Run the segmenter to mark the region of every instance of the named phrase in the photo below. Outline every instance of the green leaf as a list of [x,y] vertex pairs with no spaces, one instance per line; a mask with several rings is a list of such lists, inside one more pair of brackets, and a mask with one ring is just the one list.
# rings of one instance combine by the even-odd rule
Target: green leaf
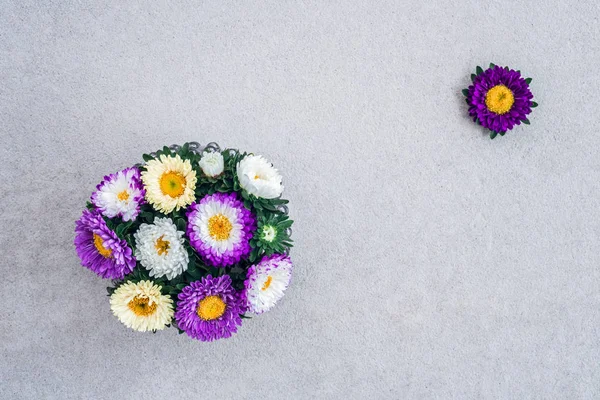
[[526,118],[522,120],[523,123],[529,125],[530,123],[530,121]]
[[463,88],[462,93],[464,96],[468,96],[469,92],[469,91],[468,89],[464,89]]
[[288,220],[284,220],[278,223],[277,226],[280,229],[286,229],[292,226],[293,222],[293,220],[287,219]]
[[490,139],[494,139],[498,134],[498,132],[492,131],[490,134]]
[[489,68],[494,68],[496,65],[494,63],[490,63],[489,66]]
[[177,230],[185,232],[186,230],[186,221],[182,218],[178,219],[176,221]]
[[279,212],[279,209],[272,205],[266,202],[264,202],[261,204],[263,208],[272,212]]
[[140,215],[142,219],[149,223],[153,223],[154,219],[154,214],[151,212],[142,212]]
[[289,202],[289,200],[278,198],[275,199],[265,200],[265,202],[269,202],[272,204],[277,205],[281,205],[288,204]]
[[145,162],[147,162],[154,159],[153,157],[148,154],[143,154],[142,157]]
[[476,69],[476,74],[479,75],[483,73],[483,69],[479,66],[477,66]]
[[530,107],[534,108],[538,106],[538,103],[534,102],[531,102],[531,103]]
[[122,238],[123,233],[127,226],[124,224],[120,224],[116,227],[115,232],[119,238]]
[[194,280],[197,280],[203,277],[204,274],[200,270],[196,269],[194,270],[189,270],[185,272]]
[[478,75],[472,74],[471,75],[471,80],[474,82],[477,76]]
[[528,78],[524,80],[526,81],[525,82],[528,84],[530,84],[532,82],[532,78]]
[[502,132],[499,132],[500,135],[503,136],[505,135],[506,131]]

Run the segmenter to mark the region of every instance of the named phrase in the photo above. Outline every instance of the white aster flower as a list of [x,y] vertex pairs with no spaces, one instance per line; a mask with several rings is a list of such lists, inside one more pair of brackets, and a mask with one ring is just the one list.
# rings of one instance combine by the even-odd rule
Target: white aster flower
[[162,295],[160,289],[162,288],[150,281],[142,281],[135,283],[128,281],[117,288],[110,297],[110,303],[113,314],[126,326],[137,331],[151,331],[164,329],[166,325],[170,323],[173,317],[173,301],[169,295]]
[[160,277],[165,276],[170,280],[187,270],[189,259],[188,253],[184,246],[184,232],[178,230],[170,218],[155,218],[154,224],[141,224],[134,236],[136,244],[136,248],[135,255],[138,261],[149,271],[151,277]]
[[241,160],[237,166],[237,174],[240,186],[248,192],[260,198],[271,199],[279,197],[283,191],[282,178],[276,169],[262,156],[248,155]]
[[215,177],[223,173],[224,169],[224,160],[222,154],[219,152],[204,152],[199,162],[199,165],[205,175],[209,177]]
[[269,310],[283,297],[284,293],[290,282],[292,273],[292,262],[288,256],[279,254],[265,257],[257,264],[250,267],[248,271],[247,278],[244,284],[246,289],[247,305],[249,311],[256,314],[259,314]]
[[146,199],[155,209],[165,214],[189,205],[195,200],[195,189],[197,181],[196,173],[188,159],[182,159],[179,155],[171,156],[162,155],[157,159],[153,159],[147,162],[145,166],[146,170],[141,173],[142,180],[146,190]]

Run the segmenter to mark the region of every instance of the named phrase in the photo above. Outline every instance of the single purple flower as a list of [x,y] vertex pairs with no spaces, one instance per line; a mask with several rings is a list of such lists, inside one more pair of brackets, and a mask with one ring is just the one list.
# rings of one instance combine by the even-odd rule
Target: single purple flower
[[478,67],[478,73],[473,80],[473,84],[463,91],[466,97],[466,101],[469,106],[469,114],[475,122],[492,131],[492,139],[498,133],[502,134],[523,122],[529,124],[527,116],[537,104],[531,100],[533,96],[529,88],[528,80],[524,79],[519,72],[508,68],[493,65],[488,69],[484,71]]
[[82,216],[76,223],[74,244],[78,255],[83,266],[91,270],[101,277],[109,279],[121,279],[132,271],[136,264],[136,260],[132,252],[126,241],[118,238],[115,232],[109,229],[101,215],[97,210],[84,210]]
[[241,294],[233,288],[231,278],[227,275],[214,278],[210,275],[198,281],[192,282],[182,290],[178,297],[177,309],[175,313],[175,319],[179,328],[184,331],[191,337],[203,341],[211,341],[228,337],[237,332],[237,328],[242,322],[240,315],[245,311]]

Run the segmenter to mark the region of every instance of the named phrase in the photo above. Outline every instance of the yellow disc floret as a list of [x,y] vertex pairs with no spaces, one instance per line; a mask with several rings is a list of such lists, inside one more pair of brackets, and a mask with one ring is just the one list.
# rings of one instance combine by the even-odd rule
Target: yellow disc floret
[[127,190],[124,190],[117,194],[117,196],[118,200],[123,201],[127,201],[129,198],[129,194]]
[[271,284],[273,278],[271,277],[273,276],[268,276],[268,277],[263,286],[261,289],[263,291],[267,290]]
[[164,239],[165,234],[156,239],[155,246],[158,255],[168,254],[168,252],[170,248],[170,242]]
[[485,102],[488,109],[492,112],[500,115],[508,113],[512,107],[514,103],[514,96],[512,92],[509,88],[504,85],[497,85],[488,90],[485,98]]
[[216,214],[209,218],[208,223],[208,227],[210,236],[214,239],[218,241],[226,240],[229,238],[231,231],[233,227],[230,221],[227,217],[222,214]]
[[134,312],[138,316],[148,316],[152,314],[156,311],[157,307],[157,302],[148,303],[151,301],[146,297],[141,297],[137,296],[127,303],[130,310]]
[[94,241],[94,245],[96,248],[99,254],[106,258],[108,258],[112,257],[112,250],[104,247],[104,242],[101,236],[98,235],[94,233],[93,236]]
[[217,319],[224,314],[226,309],[226,305],[222,299],[219,296],[214,295],[206,297],[199,302],[197,309],[197,315],[203,320],[208,321]]
[[171,197],[176,198],[180,196],[184,193],[186,182],[185,177],[181,173],[173,171],[169,171],[162,174],[160,181],[160,188],[163,194]]

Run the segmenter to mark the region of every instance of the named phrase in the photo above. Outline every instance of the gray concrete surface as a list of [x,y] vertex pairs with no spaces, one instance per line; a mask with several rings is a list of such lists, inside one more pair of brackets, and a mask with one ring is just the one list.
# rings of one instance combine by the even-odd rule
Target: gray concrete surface
[[[600,398],[600,214],[599,209],[600,9],[595,1],[478,1],[346,2],[58,1],[0,0],[0,228],[2,300],[0,312],[0,399],[201,399]],[[139,161],[142,153],[185,140],[211,141],[264,154],[282,170],[295,221],[295,281],[276,310],[246,322],[236,337],[208,345],[170,331],[144,335],[127,330],[110,313],[104,282],[80,266],[72,245],[74,222],[93,188],[103,175]],[[475,66],[491,62],[514,66],[533,78],[532,89],[540,105],[530,117],[532,124],[491,141],[468,120],[461,92]]]

